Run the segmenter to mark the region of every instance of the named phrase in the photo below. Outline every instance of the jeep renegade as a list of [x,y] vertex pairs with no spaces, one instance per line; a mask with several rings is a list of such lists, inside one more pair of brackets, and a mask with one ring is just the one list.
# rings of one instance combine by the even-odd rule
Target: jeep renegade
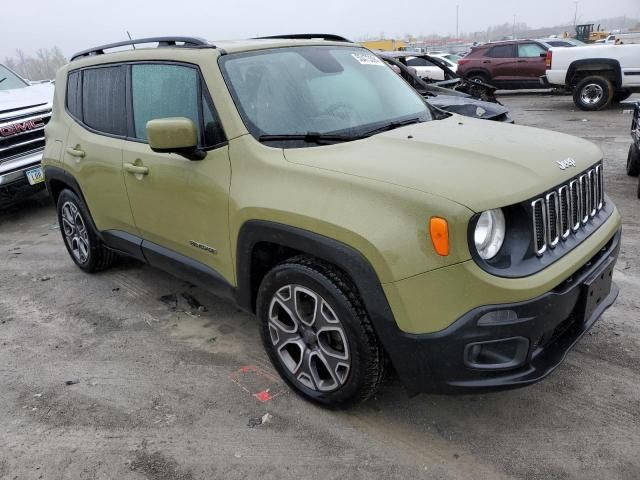
[[[344,408],[371,397],[391,365],[410,391],[465,392],[518,387],[536,382],[551,372],[619,294],[611,279],[620,244],[621,216],[604,191],[603,154],[589,142],[558,133],[467,118],[433,109],[371,51],[332,35],[300,35],[216,43],[193,38],[155,38],[106,45],[79,53],[58,72],[52,119],[46,129],[45,180],[56,203],[63,241],[73,261],[87,273],[107,268],[119,254],[131,256],[230,298],[259,319],[265,349],[282,378],[300,395],[323,405]],[[134,44],[139,48],[123,51],[121,47]]]

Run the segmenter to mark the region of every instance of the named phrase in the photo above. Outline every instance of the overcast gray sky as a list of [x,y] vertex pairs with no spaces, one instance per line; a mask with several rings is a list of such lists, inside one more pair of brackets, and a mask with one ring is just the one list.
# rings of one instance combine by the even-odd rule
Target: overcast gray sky
[[[209,39],[227,39],[270,34],[308,32],[336,33],[351,37],[376,36],[382,31],[388,36],[400,36],[404,34],[455,33],[455,5],[460,4],[460,31],[478,31],[495,24],[512,22],[514,13],[518,22],[525,22],[533,26],[549,26],[573,21],[575,2],[571,0],[368,0],[164,0],[145,1],[141,0],[43,0],[17,1],[2,0],[5,4],[0,19],[0,60],[20,48],[30,54],[39,47],[58,45],[66,55],[96,45],[125,39],[127,29],[136,37],[163,35],[180,35],[199,36]],[[640,0],[578,0],[579,20],[627,15],[640,19]]]

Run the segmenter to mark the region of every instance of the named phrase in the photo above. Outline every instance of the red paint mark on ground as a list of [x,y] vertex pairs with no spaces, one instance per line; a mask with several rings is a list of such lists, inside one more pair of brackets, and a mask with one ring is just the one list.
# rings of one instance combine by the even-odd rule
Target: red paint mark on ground
[[261,368],[254,365],[246,365],[229,375],[229,378],[246,392],[254,397],[259,401],[264,403],[271,400],[284,393],[284,386],[279,377]]

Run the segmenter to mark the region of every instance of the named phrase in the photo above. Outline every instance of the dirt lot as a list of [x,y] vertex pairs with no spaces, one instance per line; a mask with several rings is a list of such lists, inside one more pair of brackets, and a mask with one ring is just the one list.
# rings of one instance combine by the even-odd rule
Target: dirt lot
[[86,276],[72,264],[62,244],[53,209],[46,197],[26,199],[0,213],[0,479],[268,479],[303,478],[584,479],[639,479],[640,469],[640,200],[635,199],[636,181],[624,175],[630,118],[628,105],[593,114],[574,111],[570,97],[514,94],[502,97],[518,123],[573,133],[594,141],[605,151],[606,188],[624,216],[624,240],[614,279],[622,289],[618,301],[569,356],[566,362],[548,380],[526,389],[492,394],[452,397],[424,395],[409,399],[398,382],[390,381],[374,400],[350,412],[329,412],[310,405],[288,392],[269,367],[258,337],[256,321],[232,305],[157,270],[130,261],[97,276]]

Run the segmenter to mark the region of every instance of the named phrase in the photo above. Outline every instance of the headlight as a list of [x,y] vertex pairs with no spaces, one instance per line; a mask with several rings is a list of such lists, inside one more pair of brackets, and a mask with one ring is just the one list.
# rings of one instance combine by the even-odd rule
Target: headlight
[[475,248],[482,259],[488,260],[496,256],[502,246],[504,241],[506,228],[504,215],[501,209],[494,209],[483,212],[477,222],[474,234]]

